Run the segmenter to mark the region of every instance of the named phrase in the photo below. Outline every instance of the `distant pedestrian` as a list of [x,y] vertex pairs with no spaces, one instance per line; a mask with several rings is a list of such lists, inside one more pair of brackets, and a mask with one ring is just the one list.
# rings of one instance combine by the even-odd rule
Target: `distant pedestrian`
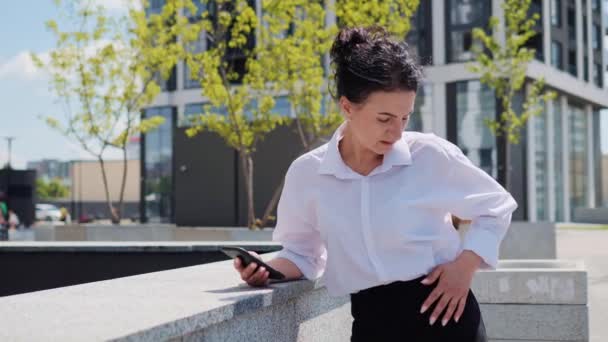
[[6,228],[7,224],[8,216],[8,207],[6,203],[6,199],[4,193],[0,191],[0,229],[5,228]]
[[14,210],[10,209],[8,211],[8,225],[9,229],[13,230],[18,228],[20,224],[20,221],[17,214],[16,214]]

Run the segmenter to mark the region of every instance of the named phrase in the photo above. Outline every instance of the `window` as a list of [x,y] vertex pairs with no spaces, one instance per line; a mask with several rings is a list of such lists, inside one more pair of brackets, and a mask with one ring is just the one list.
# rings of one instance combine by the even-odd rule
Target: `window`
[[473,56],[471,49],[473,44],[472,30],[476,27],[487,27],[488,20],[490,16],[490,6],[491,2],[487,1],[463,0],[448,0],[449,5],[446,8],[446,31],[448,59],[449,62],[463,62],[471,60]]
[[151,221],[156,222],[170,222],[172,219],[172,203],[171,199],[172,189],[172,167],[173,163],[172,158],[173,116],[174,108],[169,106],[149,108],[144,110],[143,116],[147,118],[154,116],[160,116],[165,119],[164,123],[155,130],[144,134],[144,161],[145,177],[143,186],[144,198],[145,217]]
[[600,7],[599,2],[601,0],[592,0],[591,2],[592,10],[594,11],[599,10]]
[[589,80],[589,65],[587,57],[587,55],[586,53],[583,57],[583,64],[584,70],[583,77],[584,81],[588,82]]
[[192,13],[186,12],[185,14],[191,21],[200,19],[202,14],[203,13],[207,10],[206,5],[206,1],[209,1],[207,0],[194,0],[192,1],[196,8],[196,13]]
[[563,146],[562,135],[563,131],[562,126],[562,108],[561,103],[557,98],[554,102],[554,132],[552,140],[554,147],[554,165],[553,165],[555,172],[555,219],[557,222],[561,222],[565,220],[564,209],[564,174],[563,159],[561,159],[567,157],[563,155]]
[[576,77],[577,75],[577,70],[576,51],[574,50],[569,50],[568,55],[568,72],[572,75]]
[[535,149],[534,153],[535,173],[537,219],[540,221],[547,220],[548,198],[548,188],[546,172],[548,166],[547,155],[547,137],[546,133],[547,129],[546,114],[544,110],[534,118],[534,125]]
[[176,89],[176,67],[173,67],[170,74],[168,79],[163,79],[163,78],[160,73],[156,73],[154,76],[154,80],[159,87],[162,92],[171,91],[177,90]]
[[414,110],[410,117],[406,130],[412,131],[427,132],[432,130],[432,121],[433,117],[432,104],[432,84],[422,84],[417,92],[415,105],[414,106]]
[[407,41],[411,53],[418,58],[419,63],[427,65],[432,63],[432,48],[431,7],[431,3],[427,1],[428,2],[421,2],[417,10],[411,19],[411,28],[406,37],[406,43]]
[[561,70],[563,70],[563,64],[562,45],[560,42],[556,41],[552,41],[551,46],[551,65]]
[[600,35],[601,37],[601,29],[599,25],[595,24],[593,24],[592,35],[592,47],[594,50],[598,50],[600,47],[599,40]]
[[[601,70],[602,70],[602,65],[600,64],[594,63],[593,76],[593,81],[595,85],[601,88],[603,86],[603,82]],[[608,178],[606,181],[608,182]]]
[[576,47],[576,37],[575,10],[572,8],[568,8],[567,15],[568,32],[569,44],[570,47]]
[[[226,106],[214,107],[210,103],[202,102],[200,103],[191,103],[185,105],[183,114],[179,120],[179,125],[183,127],[191,125],[197,116],[206,113],[210,113],[222,115],[228,115],[228,111]],[[279,96],[275,98],[275,105],[270,113],[286,116],[293,116],[291,109],[291,104],[289,101],[287,96]],[[244,115],[251,121],[253,114],[252,109],[257,108],[258,104],[257,99],[252,99],[245,111]]]
[[486,13],[484,3],[488,1],[464,0],[450,0],[449,12],[450,14],[450,25],[469,25],[478,23],[487,19],[486,17],[488,13]]
[[192,124],[196,117],[207,112],[222,115],[227,115],[228,112],[226,106],[214,107],[207,103],[191,103],[185,105],[183,115],[179,118],[178,123],[180,127],[188,126]]
[[[587,203],[587,153],[588,147],[587,120],[589,119],[582,108],[574,105],[569,105],[570,116],[569,117],[569,123],[570,139],[569,143],[570,151],[570,203],[572,214],[576,208],[582,207],[586,207]],[[572,217],[576,219],[573,214]]]
[[148,8],[146,8],[146,15],[149,16],[155,14],[160,14],[165,3],[165,0],[150,0]]
[[496,116],[495,96],[492,90],[478,81],[465,81],[456,83],[456,114],[457,144],[472,162],[493,177],[497,178],[497,155],[496,140],[494,135],[485,123],[486,119],[494,120]]
[[551,22],[553,26],[557,27],[561,27],[562,25],[562,19],[561,10],[562,12],[561,0],[552,0],[551,3]]
[[[191,71],[186,61],[184,61],[184,88],[187,89],[196,88],[200,88],[200,82],[196,78],[191,75]],[[187,47],[188,50],[193,53],[200,53],[205,51],[207,46],[207,40],[205,32],[200,32],[199,39],[191,43]]]

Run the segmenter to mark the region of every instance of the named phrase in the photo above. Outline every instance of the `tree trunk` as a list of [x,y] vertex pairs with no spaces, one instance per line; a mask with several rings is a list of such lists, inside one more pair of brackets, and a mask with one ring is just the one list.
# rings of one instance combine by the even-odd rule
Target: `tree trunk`
[[269,220],[270,222],[272,212],[274,211],[278,203],[284,184],[284,177],[281,182],[276,188],[270,201],[267,206],[265,210],[264,215],[260,223],[260,228],[265,228],[268,224]]
[[254,229],[257,228],[255,215],[253,186],[253,161],[251,155],[243,152],[241,152],[241,160],[244,179],[245,183],[245,187],[247,199],[247,224],[250,229]]
[[122,217],[124,202],[124,193],[126,185],[127,174],[128,172],[127,154],[126,143],[123,147],[123,172],[122,176],[121,187],[119,195],[119,201],[116,216],[117,221],[112,223],[116,224],[120,224],[120,221]]
[[111,219],[113,223],[116,221],[116,211],[115,211],[110,197],[109,188],[106,171],[105,168],[105,164],[103,159],[100,154],[99,158],[98,159],[100,163],[105,194],[109,212],[110,214]]

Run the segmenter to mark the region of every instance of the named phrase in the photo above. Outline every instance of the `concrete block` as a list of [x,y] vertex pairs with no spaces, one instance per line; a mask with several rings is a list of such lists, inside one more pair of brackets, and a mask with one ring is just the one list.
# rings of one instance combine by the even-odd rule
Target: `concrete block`
[[540,222],[536,223],[524,222],[512,222],[512,223],[500,246],[499,255],[499,259],[555,259],[557,255],[556,250],[556,239],[555,224],[548,222]]
[[478,271],[473,279],[472,290],[480,303],[505,303],[548,304],[587,304],[587,274],[581,261],[553,260],[501,260],[496,271]]
[[584,305],[536,305],[514,304],[480,304],[486,327],[486,331],[489,339],[518,340],[567,341],[587,341],[589,337],[588,324],[588,308]]

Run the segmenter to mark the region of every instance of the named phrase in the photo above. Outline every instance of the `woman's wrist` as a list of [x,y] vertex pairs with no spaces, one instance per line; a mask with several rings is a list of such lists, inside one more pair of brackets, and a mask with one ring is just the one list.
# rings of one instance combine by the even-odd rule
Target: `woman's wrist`
[[479,269],[483,262],[483,259],[478,255],[474,252],[470,250],[464,250],[459,256],[456,261],[466,266],[473,273],[478,269]]

